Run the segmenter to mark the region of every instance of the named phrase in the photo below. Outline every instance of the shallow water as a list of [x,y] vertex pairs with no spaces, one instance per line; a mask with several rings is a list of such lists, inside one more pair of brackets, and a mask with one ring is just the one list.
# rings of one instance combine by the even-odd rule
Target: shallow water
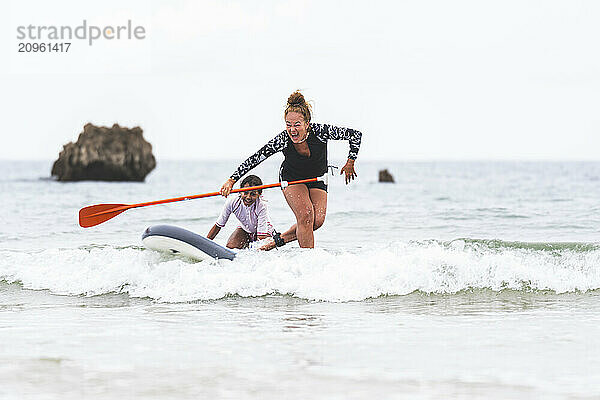
[[179,303],[161,303],[114,294],[91,297],[53,295],[45,291],[30,291],[6,283],[2,288],[2,310],[0,320],[3,343],[11,342],[2,351],[0,374],[4,394],[37,397],[86,398],[122,397],[131,398],[308,398],[410,398],[465,397],[505,398],[533,396],[547,398],[577,397],[592,398],[600,393],[600,353],[596,342],[600,334],[599,291],[582,294],[527,293],[508,290],[497,292],[486,290],[465,291],[451,295],[428,295],[417,293],[346,303],[310,302],[288,296],[230,297],[214,301]]
[[[130,211],[86,231],[75,223],[79,207],[102,202],[137,202],[216,190],[236,163],[162,162],[144,184],[87,182],[63,184],[47,179],[50,162],[1,162],[0,193],[3,205],[0,243],[0,397],[11,398],[342,398],[600,398],[600,235],[598,226],[600,163],[358,163],[359,181],[346,188],[339,179],[331,183],[326,225],[316,233],[317,250],[302,250],[293,245],[267,253],[244,251],[233,261],[195,262],[144,250],[139,240],[145,226],[167,223],[206,233],[221,209],[220,197]],[[279,190],[264,191],[276,226],[283,230],[294,221]],[[277,164],[269,161],[257,169],[265,184],[276,180]],[[376,171],[385,166],[396,176],[397,184],[376,184]],[[235,225],[232,220],[216,240],[223,244]]]

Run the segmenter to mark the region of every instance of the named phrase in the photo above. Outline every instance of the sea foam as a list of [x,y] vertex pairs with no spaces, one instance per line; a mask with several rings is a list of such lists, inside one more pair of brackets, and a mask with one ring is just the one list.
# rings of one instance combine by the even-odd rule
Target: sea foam
[[34,252],[11,250],[0,250],[0,280],[21,283],[24,288],[38,290],[45,289],[57,294],[90,296],[111,293],[126,293],[131,296],[150,298],[160,302],[180,302],[218,299],[229,296],[253,297],[274,294],[289,295],[308,300],[337,302],[362,300],[382,296],[403,295],[418,291],[425,293],[454,293],[464,290],[474,289],[542,291],[547,290],[559,293],[600,289],[600,247],[592,244],[534,244],[464,239],[447,243],[436,241],[412,242],[395,242],[373,247],[343,251],[318,249],[308,250],[291,247],[269,252],[241,251],[234,261],[193,262],[136,247],[119,247],[109,246],[62,249],[57,248]]

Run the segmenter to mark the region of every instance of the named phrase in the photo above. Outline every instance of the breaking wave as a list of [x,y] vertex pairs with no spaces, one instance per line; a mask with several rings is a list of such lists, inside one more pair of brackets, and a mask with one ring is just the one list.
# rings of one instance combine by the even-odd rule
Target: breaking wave
[[218,299],[230,296],[252,297],[273,294],[289,295],[308,300],[336,302],[357,301],[383,296],[400,296],[415,292],[449,294],[471,289],[546,291],[558,293],[591,291],[600,288],[600,243],[530,243],[493,240],[458,239],[450,242],[430,241],[412,242],[395,242],[375,247],[338,251],[320,249],[310,250],[291,248],[268,252],[240,251],[234,261],[194,262],[133,246],[127,247],[103,246],[46,249],[42,251],[0,250],[0,280],[10,283],[19,282],[25,289],[48,290],[55,294],[92,296],[110,293],[125,293],[133,297],[149,298],[161,302],[180,302]]

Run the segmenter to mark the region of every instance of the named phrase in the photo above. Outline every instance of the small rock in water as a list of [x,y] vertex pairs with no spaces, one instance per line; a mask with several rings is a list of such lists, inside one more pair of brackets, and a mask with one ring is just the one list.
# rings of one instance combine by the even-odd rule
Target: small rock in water
[[389,182],[393,183],[395,182],[393,177],[390,172],[386,169],[379,171],[379,182]]
[[104,181],[144,181],[145,177],[156,167],[156,160],[152,153],[152,145],[143,138],[143,131],[139,126],[130,129],[114,124],[111,128],[105,127],[98,127],[88,122],[84,127],[84,131],[80,134],[76,143],[70,142],[64,146],[52,168],[51,175],[56,176],[59,181],[99,180]]

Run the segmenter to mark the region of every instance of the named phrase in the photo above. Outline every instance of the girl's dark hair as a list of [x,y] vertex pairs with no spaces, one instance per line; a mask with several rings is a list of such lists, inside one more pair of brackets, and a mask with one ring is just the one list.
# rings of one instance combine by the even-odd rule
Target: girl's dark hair
[[[240,187],[244,187],[247,183],[250,186],[259,186],[264,185],[262,181],[258,176],[254,175],[247,175],[242,181]],[[259,193],[262,193],[262,189],[258,189]]]
[[305,122],[309,123],[311,120],[311,106],[306,101],[303,95],[298,91],[296,91],[289,96],[284,114],[284,118],[290,112],[297,112],[303,115]]

